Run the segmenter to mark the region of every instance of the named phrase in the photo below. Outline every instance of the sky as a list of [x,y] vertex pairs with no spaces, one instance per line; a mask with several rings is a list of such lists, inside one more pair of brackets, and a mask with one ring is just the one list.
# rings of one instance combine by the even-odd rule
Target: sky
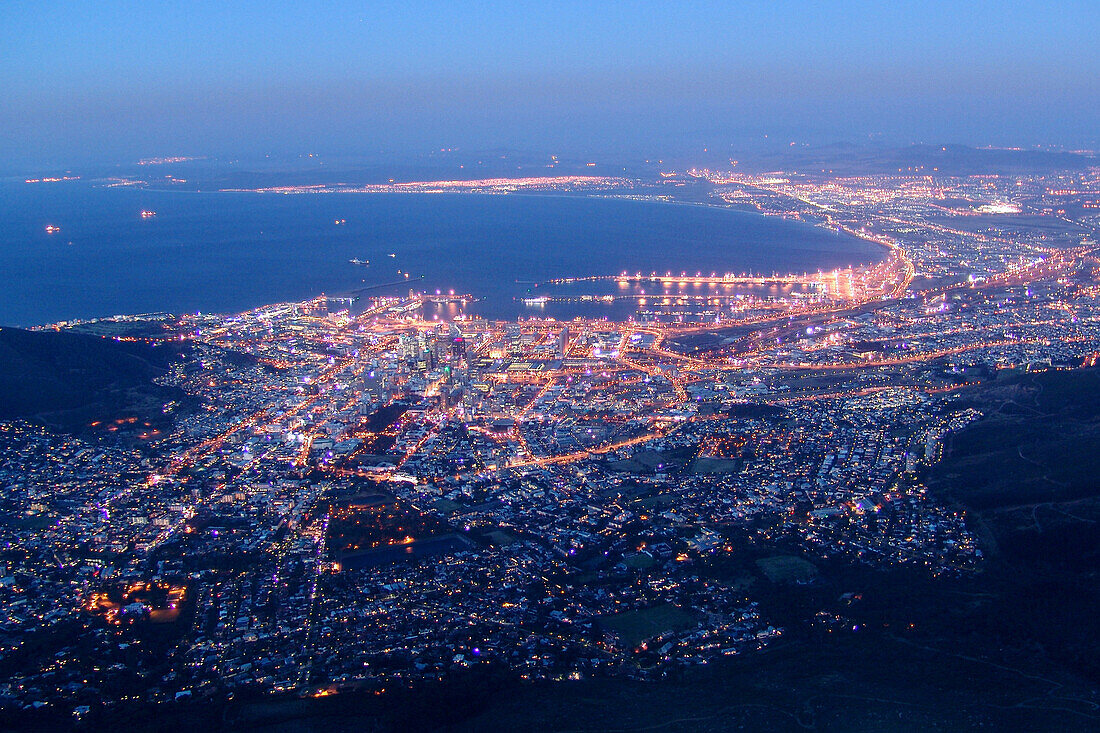
[[769,136],[818,142],[867,139],[938,143],[1095,146],[1100,138],[1100,1],[1037,2],[862,0],[835,2],[548,1],[466,2],[304,0],[145,2],[89,1],[17,2],[0,2],[0,166],[126,161],[152,155],[409,154],[445,147],[472,149],[506,148],[577,155],[600,152],[644,156],[708,145],[732,145]]

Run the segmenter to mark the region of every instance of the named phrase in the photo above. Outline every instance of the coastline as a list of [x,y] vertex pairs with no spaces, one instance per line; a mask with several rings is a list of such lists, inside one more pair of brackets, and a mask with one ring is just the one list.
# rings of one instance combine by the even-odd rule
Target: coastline
[[[748,221],[782,221],[782,225],[813,227],[816,233],[829,228],[790,217],[771,217],[761,213],[703,202],[650,198],[639,198],[630,195],[525,191],[511,192],[457,191],[434,192],[412,191],[380,192],[327,191],[325,193],[360,193],[368,196],[372,193],[415,194],[421,199],[432,194],[454,200],[458,197],[477,195],[497,197],[509,195],[529,200],[542,198],[591,202],[620,201],[641,204],[669,204],[709,211],[722,211]],[[198,304],[184,308],[145,302],[139,303],[132,309],[120,309],[108,305],[107,312],[100,314],[88,313],[88,309],[74,309],[72,316],[57,318],[53,316],[39,320],[12,318],[10,325],[29,327],[44,327],[60,322],[93,320],[140,312],[156,311],[222,313],[239,313],[275,302],[299,302],[323,295],[338,297],[349,292],[362,291],[364,286],[354,284],[350,287],[335,283],[317,283],[289,297],[260,298],[250,299],[242,308],[236,305],[227,307],[204,307]],[[125,187],[131,195],[146,192],[159,195],[186,193],[194,194],[271,193],[255,191],[205,191],[136,187]],[[851,233],[845,233],[852,238],[843,244],[853,242],[882,244]],[[616,270],[609,268],[607,273],[601,268],[582,272],[578,269],[576,275],[610,274]],[[861,255],[853,253],[840,257],[851,265],[859,260]],[[395,286],[401,283],[374,283],[367,286],[381,290],[391,285]],[[462,289],[476,297],[484,298],[486,294],[472,288]],[[88,182],[87,186],[93,190],[106,193],[108,188]],[[645,243],[658,252],[663,246],[660,242]],[[788,236],[780,249],[796,238]],[[844,253],[848,246],[837,247],[835,252]],[[614,320],[621,320],[620,316],[607,315]],[[729,268],[741,268],[739,264],[731,264]],[[517,278],[506,277],[507,282]],[[490,316],[498,321],[500,316]],[[317,275],[322,278],[328,275]]]
[[[833,229],[825,223],[811,223],[800,218],[736,208],[713,203],[627,194],[603,193],[523,191],[491,191],[469,190],[439,191],[407,190],[376,191],[340,190],[316,190],[292,192],[258,189],[237,189],[197,190],[137,187],[133,189],[159,193],[224,194],[293,196],[310,195],[348,195],[381,196],[389,195],[402,196],[416,195],[427,196],[470,196],[548,198],[576,200],[581,199],[626,201],[643,204],[682,206],[760,217],[764,219],[779,219],[787,223],[828,230]],[[891,251],[892,247],[853,230],[843,229],[846,235]],[[849,263],[845,266],[853,266],[857,263]]]

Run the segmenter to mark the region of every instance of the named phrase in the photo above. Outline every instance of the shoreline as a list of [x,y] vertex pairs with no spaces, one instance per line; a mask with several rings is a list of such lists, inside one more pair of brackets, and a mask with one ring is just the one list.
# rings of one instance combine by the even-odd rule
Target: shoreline
[[[645,197],[633,194],[613,193],[518,191],[495,192],[481,191],[352,191],[326,190],[303,193],[356,194],[367,196],[391,195],[397,197],[410,195],[455,197],[470,196],[512,196],[530,199],[544,198],[595,201],[620,201],[638,204],[683,206],[741,216],[758,221],[781,221],[783,225],[811,227],[816,230],[833,231],[832,227],[791,217],[777,216],[707,202]],[[322,296],[337,298],[369,290],[382,290],[404,284],[398,281],[346,289],[337,287],[309,293],[299,299],[276,300],[275,303],[303,302]],[[135,316],[133,312],[117,313],[100,315],[78,315],[53,321],[16,324],[12,322],[3,325],[21,328],[48,328],[60,323],[81,323]],[[158,188],[139,186],[127,186],[120,190],[135,192],[147,192],[160,195],[171,194],[269,194],[280,193],[275,191],[225,190],[187,190]],[[247,305],[244,309],[198,308],[174,309],[180,311],[176,315],[197,312],[228,315],[270,306],[275,304],[269,301]],[[873,244],[883,255],[872,261],[879,261],[889,255],[891,247],[848,230],[841,230],[847,241]],[[846,263],[836,268],[853,267],[860,263],[854,254]],[[116,188],[86,181],[89,187],[105,191]],[[618,321],[624,319],[602,314],[583,316]],[[134,310],[161,312],[161,308],[139,307]],[[521,313],[513,318],[524,318]],[[780,274],[798,274],[793,271]],[[475,297],[483,294],[471,292]],[[591,272],[580,276],[592,276]]]
[[[292,192],[258,189],[219,189],[210,191],[169,189],[135,186],[128,189],[168,194],[182,193],[212,195],[217,194],[298,196],[305,195],[322,195],[407,196],[411,195],[432,196],[488,196],[495,197],[506,196],[535,198],[580,199],[604,201],[612,200],[643,204],[685,206],[761,218],[767,220],[779,219],[787,223],[821,229],[832,230],[822,223],[811,223],[799,218],[771,214],[701,201],[691,201],[653,197],[640,198],[632,194],[565,192],[515,191],[494,192],[473,190],[435,191],[400,190],[388,191],[320,190]],[[841,229],[845,235],[854,239],[872,244],[889,252],[892,247],[848,229]],[[856,263],[847,263],[846,267],[856,266]]]

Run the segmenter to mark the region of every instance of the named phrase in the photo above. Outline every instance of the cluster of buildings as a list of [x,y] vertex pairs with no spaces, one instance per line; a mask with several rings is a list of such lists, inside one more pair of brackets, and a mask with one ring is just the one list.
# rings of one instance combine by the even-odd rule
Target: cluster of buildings
[[[237,694],[323,694],[434,679],[480,664],[501,665],[528,679],[574,679],[610,675],[646,679],[780,642],[785,634],[755,597],[758,583],[784,583],[783,564],[831,557],[872,565],[913,565],[935,575],[970,573],[982,555],[961,511],[948,506],[921,482],[951,434],[982,416],[957,400],[961,389],[1009,370],[1081,367],[1100,350],[1100,299],[1088,237],[1035,230],[1018,237],[1004,225],[962,226],[961,199],[973,202],[974,218],[1014,216],[1006,207],[1050,195],[1039,180],[806,180],[716,180],[718,194],[795,214],[816,212],[847,228],[889,238],[915,270],[905,297],[864,297],[761,312],[734,324],[534,319],[503,324],[464,316],[446,324],[422,319],[422,296],[375,298],[353,313],[324,298],[241,313],[111,321],[111,330],[154,322],[190,348],[158,381],[181,396],[161,409],[171,426],[156,429],[121,418],[118,430],[74,437],[20,421],[0,422],[0,659],[10,675],[0,683],[0,708],[69,710],[79,718],[95,707]],[[790,555],[733,578],[715,569],[747,542]]]

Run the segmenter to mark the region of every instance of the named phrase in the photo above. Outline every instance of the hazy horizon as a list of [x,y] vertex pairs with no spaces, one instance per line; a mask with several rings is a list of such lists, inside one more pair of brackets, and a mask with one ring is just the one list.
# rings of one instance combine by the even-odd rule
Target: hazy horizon
[[571,1],[533,10],[492,2],[465,8],[438,7],[431,3],[197,3],[178,9],[119,2],[93,5],[65,1],[43,9],[8,3],[0,12],[2,31],[0,158],[6,168],[114,162],[158,155],[251,155],[276,154],[407,155],[445,147],[529,149],[566,155],[609,154],[642,157],[719,145],[750,145],[769,136],[819,143],[837,140],[1089,147],[1100,137],[1100,58],[1088,51],[1100,26],[1100,8],[1087,2],[958,7],[954,4],[853,2],[827,11],[790,2],[741,4],[632,2],[605,9]]

